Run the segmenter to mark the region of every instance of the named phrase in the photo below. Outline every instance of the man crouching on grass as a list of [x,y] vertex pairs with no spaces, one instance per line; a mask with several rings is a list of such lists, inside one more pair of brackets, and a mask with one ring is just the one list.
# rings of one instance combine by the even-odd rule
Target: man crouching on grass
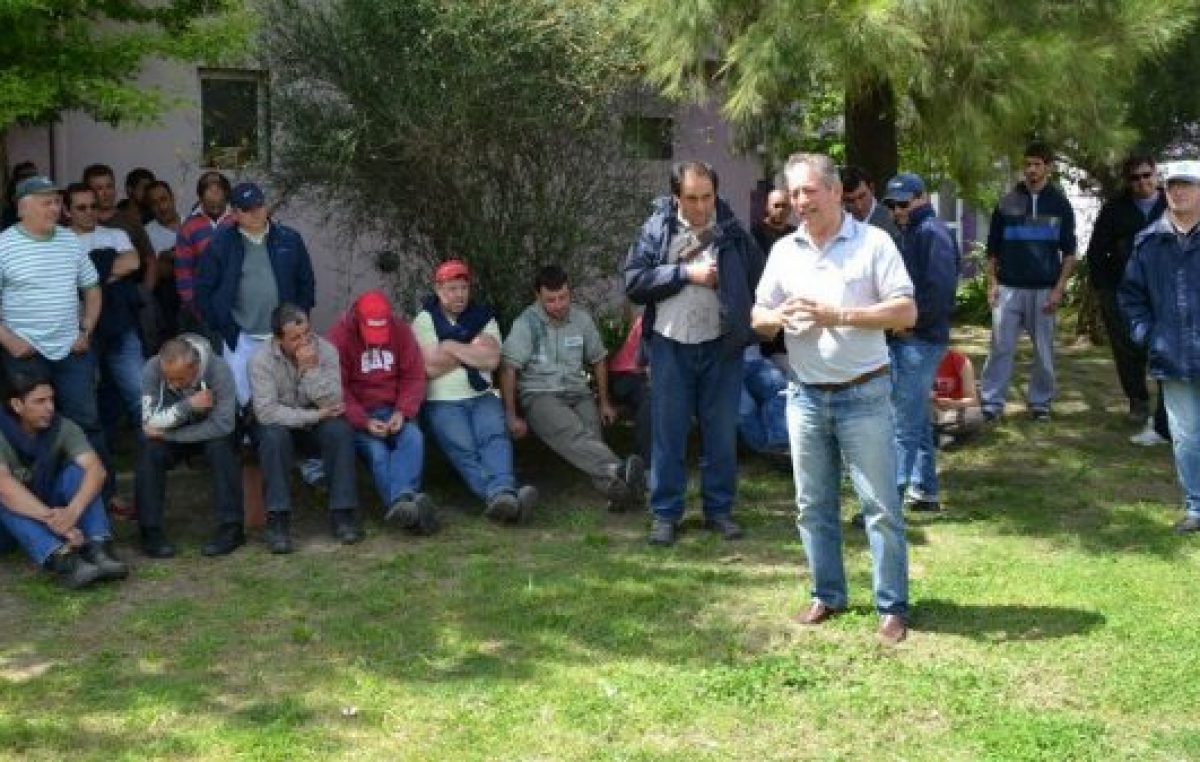
[[128,569],[111,554],[112,533],[99,496],[107,473],[79,425],[56,414],[54,389],[46,375],[16,372],[11,376],[4,412],[0,414],[0,551],[18,545],[39,565],[58,576],[63,585],[76,590],[98,581],[126,578]]

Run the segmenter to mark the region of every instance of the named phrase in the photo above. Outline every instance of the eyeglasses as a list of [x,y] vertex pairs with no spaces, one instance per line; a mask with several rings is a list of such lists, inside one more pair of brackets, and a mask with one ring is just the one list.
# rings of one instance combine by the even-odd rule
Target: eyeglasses
[[1128,176],[1128,180],[1132,182],[1134,181],[1145,180],[1154,177],[1155,173],[1152,171],[1143,171],[1145,172],[1130,173]]
[[92,203],[94,204],[82,205],[75,205],[70,208],[74,211],[94,211],[98,209],[98,204]]
[[786,208],[789,205],[785,203],[777,203],[771,205],[771,208],[778,209]]
[[901,209],[907,209],[910,205],[910,201],[885,200],[884,203],[887,208],[892,209],[900,208]]

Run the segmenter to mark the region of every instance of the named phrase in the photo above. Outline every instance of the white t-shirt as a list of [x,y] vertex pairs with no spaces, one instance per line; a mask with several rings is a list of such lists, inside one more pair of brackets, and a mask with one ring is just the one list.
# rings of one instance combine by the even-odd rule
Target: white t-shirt
[[[882,230],[843,213],[841,229],[822,251],[816,247],[803,227],[794,234],[779,240],[773,247],[756,291],[756,306],[774,309],[788,299],[801,297],[846,308],[866,307],[897,297],[913,297],[914,290],[900,254],[890,236]],[[796,377],[803,383],[844,383],[887,364],[889,357],[884,331],[841,326],[822,328],[811,324],[799,333],[787,331],[785,337],[789,363]]]
[[177,239],[177,231],[162,225],[156,220],[153,220],[145,226],[145,230],[150,240],[153,250],[156,255],[161,255],[165,251],[174,249]]
[[130,251],[134,248],[126,232],[118,229],[101,226],[97,226],[94,230],[88,233],[76,233],[84,252],[90,252],[97,249],[111,248],[120,253]]

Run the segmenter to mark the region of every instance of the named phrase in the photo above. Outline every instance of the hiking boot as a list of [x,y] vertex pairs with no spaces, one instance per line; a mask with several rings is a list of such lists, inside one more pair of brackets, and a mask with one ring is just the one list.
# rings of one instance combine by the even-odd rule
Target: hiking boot
[[677,524],[672,521],[660,518],[654,518],[648,538],[648,542],[652,545],[663,547],[671,546],[675,543],[677,535]]
[[[440,528],[440,523],[436,516],[436,509],[431,499],[422,492],[415,495],[403,496],[395,501],[385,515],[385,521],[394,521],[407,531],[417,536],[429,536],[435,534]],[[513,504],[517,502],[514,497]]]
[[517,491],[517,499],[520,509],[520,513],[516,522],[522,522],[528,519],[536,505],[539,499],[539,493],[536,487],[529,485],[521,485]]
[[267,517],[267,522],[264,533],[264,539],[270,552],[274,554],[289,554],[293,552],[293,547],[290,536],[290,513],[282,511],[269,511]]
[[1178,534],[1187,534],[1200,532],[1200,516],[1194,515],[1188,515],[1174,525],[1174,531]]
[[45,561],[45,568],[56,576],[60,585],[73,590],[80,589],[92,584],[101,578],[102,573],[99,568],[85,560],[80,554],[64,546],[63,550],[53,554]]
[[355,509],[343,509],[332,511],[333,536],[343,545],[349,545],[356,544],[364,539],[364,534],[357,520],[357,515]]
[[741,527],[728,516],[718,516],[705,520],[705,528],[720,535],[725,541],[731,541],[740,539],[744,536],[744,532]]
[[128,575],[128,566],[121,562],[112,554],[111,541],[92,541],[85,546],[80,554],[84,560],[96,567],[100,573],[99,580],[103,581],[125,579]]
[[141,544],[143,552],[146,556],[157,559],[164,559],[173,558],[176,554],[176,549],[168,540],[160,527],[147,527],[141,529]]
[[514,523],[519,520],[522,509],[517,495],[510,491],[505,491],[497,494],[488,501],[484,514],[488,519],[500,523]]
[[243,525],[236,523],[224,523],[219,526],[212,539],[202,547],[201,552],[203,556],[210,557],[222,556],[230,554],[245,543],[245,535]]

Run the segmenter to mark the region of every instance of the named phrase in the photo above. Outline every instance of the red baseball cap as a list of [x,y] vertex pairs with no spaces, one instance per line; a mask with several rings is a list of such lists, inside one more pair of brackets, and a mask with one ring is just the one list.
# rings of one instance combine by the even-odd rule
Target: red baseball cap
[[388,343],[391,337],[392,307],[386,295],[376,289],[365,293],[359,298],[356,304],[355,311],[361,337],[368,345],[380,345]]
[[466,263],[458,259],[451,259],[440,264],[436,269],[434,275],[434,280],[437,285],[451,280],[460,279],[471,280],[470,271]]

